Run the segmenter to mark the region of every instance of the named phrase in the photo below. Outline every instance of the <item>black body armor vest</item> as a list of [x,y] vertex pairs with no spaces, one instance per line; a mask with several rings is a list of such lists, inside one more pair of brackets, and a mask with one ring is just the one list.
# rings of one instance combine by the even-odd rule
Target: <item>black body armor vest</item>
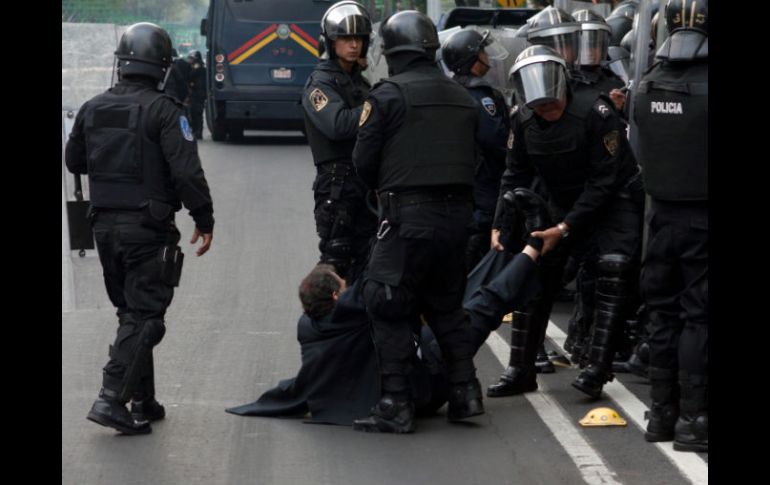
[[696,63],[657,63],[647,72],[640,83],[635,104],[635,116],[638,128],[639,159],[643,167],[645,191],[654,198],[671,201],[687,201],[708,200],[708,62]]
[[96,208],[139,209],[152,200],[162,201],[179,209],[181,205],[171,184],[169,169],[159,145],[149,139],[146,133],[146,118],[149,106],[165,95],[152,89],[139,92],[119,95],[108,91],[98,96],[87,104],[85,116],[85,134],[91,203]]
[[392,190],[397,191],[417,187],[456,185],[473,186],[476,162],[475,149],[475,133],[478,120],[478,108],[475,101],[462,86],[447,78],[434,67],[423,67],[396,75],[383,81],[397,85],[405,100],[406,113],[404,122],[394,136],[386,142],[383,151],[378,184],[381,190]]

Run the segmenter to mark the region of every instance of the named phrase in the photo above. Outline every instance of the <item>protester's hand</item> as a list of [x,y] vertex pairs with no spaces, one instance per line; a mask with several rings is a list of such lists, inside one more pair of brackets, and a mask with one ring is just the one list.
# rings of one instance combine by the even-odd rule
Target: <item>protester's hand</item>
[[543,239],[544,243],[541,251],[541,255],[545,255],[555,247],[559,242],[562,238],[561,232],[556,225],[543,231],[535,231],[530,234],[533,237],[539,238]]
[[618,111],[622,111],[624,107],[626,100],[626,95],[620,90],[616,88],[610,91],[609,95],[614,105]]
[[491,248],[496,250],[500,252],[504,251],[504,247],[499,241],[501,233],[499,229],[492,229],[491,234]]
[[196,254],[198,256],[205,254],[209,249],[211,245],[213,237],[213,233],[203,233],[196,227],[193,233],[190,243],[195,244],[202,236],[202,242],[201,246],[197,249]]

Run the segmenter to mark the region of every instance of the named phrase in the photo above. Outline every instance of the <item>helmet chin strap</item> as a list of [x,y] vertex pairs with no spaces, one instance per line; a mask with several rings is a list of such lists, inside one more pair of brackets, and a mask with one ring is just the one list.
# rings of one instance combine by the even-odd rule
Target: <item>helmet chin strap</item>
[[114,56],[113,61],[113,66],[111,76],[110,87],[111,87],[115,86],[116,82],[115,80],[116,76],[116,71],[117,73],[118,82],[120,79],[120,75],[118,67],[118,61],[117,56]]
[[171,71],[171,65],[169,65],[166,69],[165,75],[163,79],[158,83],[157,88],[158,91],[163,91]]

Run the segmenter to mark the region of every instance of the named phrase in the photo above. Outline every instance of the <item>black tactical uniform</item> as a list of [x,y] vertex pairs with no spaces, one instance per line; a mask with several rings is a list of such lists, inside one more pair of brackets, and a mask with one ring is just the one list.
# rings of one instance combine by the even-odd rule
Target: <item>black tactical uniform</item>
[[438,42],[436,30],[429,18],[417,11],[404,11],[391,16],[382,27],[384,50],[392,76],[375,86],[366,103],[353,156],[357,172],[368,186],[377,191],[381,215],[377,238],[368,267],[364,296],[372,324],[379,362],[383,395],[369,418],[355,421],[354,428],[359,430],[402,433],[414,431],[414,406],[407,378],[411,356],[414,352],[409,322],[415,315],[422,315],[434,331],[448,366],[448,379],[452,387],[449,402],[448,419],[454,421],[483,413],[480,390],[472,360],[474,352],[470,330],[461,307],[466,278],[464,259],[467,239],[466,228],[472,217],[472,192],[475,164],[475,140],[478,118],[476,103],[461,86],[446,77],[433,61]]
[[[563,221],[569,228],[569,237],[565,235],[554,251],[540,259],[543,294],[533,305],[525,326],[528,332],[525,355],[517,353],[499,383],[488,390],[490,396],[511,395],[537,388],[534,369],[535,352],[544,335],[554,298],[561,288],[563,271],[568,255],[573,255],[598,272],[597,291],[597,313],[589,358],[590,363],[573,385],[593,397],[599,397],[603,384],[612,378],[611,369],[614,336],[619,328],[620,309],[627,295],[627,273],[630,259],[641,243],[641,220],[643,208],[643,195],[639,170],[626,140],[624,124],[612,107],[610,100],[601,96],[589,103],[583,98],[568,98],[565,112],[557,122],[546,121],[531,110],[516,109],[512,117],[512,143],[501,185],[501,197],[494,227],[500,228],[504,194],[515,187],[530,187],[537,176],[548,190],[552,221]],[[555,51],[543,46],[532,46],[520,54],[514,67],[514,78],[522,70],[531,68],[551,71],[538,92],[518,85],[517,94],[523,104],[552,99],[558,85],[563,94],[567,91],[565,63]],[[549,60],[543,61],[533,56],[544,56]]]
[[674,441],[674,449],[688,451],[708,451],[708,3],[703,0],[673,0],[667,5],[666,18],[669,35],[657,53],[657,61],[644,75],[636,93],[635,118],[638,127],[639,153],[644,166],[644,188],[651,198],[651,209],[648,217],[649,237],[641,280],[643,295],[649,311],[650,339],[650,370],[652,406],[646,436],[647,441]]
[[442,60],[455,75],[453,79],[467,89],[469,94],[476,100],[479,113],[479,124],[476,132],[477,154],[478,158],[476,166],[474,190],[474,213],[473,222],[469,228],[469,237],[466,255],[466,265],[469,273],[489,250],[491,227],[499,192],[500,179],[505,168],[506,144],[510,128],[508,108],[502,94],[483,80],[477,73],[472,71],[475,64],[490,68],[479,56],[483,52],[489,57],[488,49],[493,41],[488,30],[482,33],[470,29],[458,32],[449,37],[442,46]]
[[[595,47],[606,39],[599,35],[599,31],[592,30],[581,33],[584,25],[565,11],[556,7],[548,7],[531,18],[526,34],[528,41],[534,45],[541,45],[551,47],[565,60],[568,71],[573,103],[581,105],[593,104],[600,94],[608,95],[610,88],[607,77],[598,63],[603,57],[601,52],[595,52]],[[563,283],[565,285],[574,278],[579,268],[581,277],[578,278],[578,293],[586,295],[585,301],[579,298],[576,312],[580,323],[579,328],[590,326],[593,312],[593,302],[589,295],[594,294],[594,276],[587,276],[586,267],[574,253],[569,259]],[[543,334],[536,357],[536,372],[549,373],[555,372],[555,368],[545,351]],[[585,20],[597,20],[584,27],[595,27],[605,31],[610,28],[605,25],[599,25],[597,15],[590,13],[581,17]],[[532,113],[524,103],[519,103],[520,116],[528,116]],[[536,322],[535,327],[547,326],[547,322]],[[597,64],[589,68],[582,65],[589,63]],[[544,319],[547,315],[536,315]],[[538,192],[545,192],[541,186]],[[585,46],[588,52],[582,52]]]
[[192,128],[196,139],[203,139],[203,113],[207,94],[206,87],[207,72],[200,51],[192,51],[187,58],[191,66],[189,95],[190,103],[189,109]]
[[469,238],[466,260],[468,271],[472,270],[485,254],[489,251],[491,230],[498,197],[501,177],[505,169],[506,147],[510,126],[509,110],[501,93],[484,82],[480,77],[456,76],[455,80],[466,88],[471,96],[477,101],[479,112],[479,123],[476,134],[478,160],[476,167],[474,191],[474,218]]
[[[168,34],[154,24],[140,23],[129,28],[122,37],[118,50],[120,82],[114,87],[85,103],[79,111],[66,148],[66,163],[69,171],[89,176],[92,223],[108,296],[116,308],[119,321],[116,340],[109,350],[110,360],[104,368],[102,390],[89,415],[89,419],[129,434],[150,433],[149,421],[162,418],[165,410],[154,398],[152,348],[159,343],[165,333],[164,316],[179,280],[182,258],[178,242],[181,236],[174,223],[174,215],[184,203],[195,221],[197,231],[209,238],[213,231],[213,205],[190,126],[178,101],[158,91],[158,81],[163,79],[170,63],[171,46]],[[132,418],[124,406],[132,398]],[[133,58],[156,60],[152,65]]]
[[[607,96],[614,89],[621,89],[626,84],[613,71],[603,66],[609,47],[611,28],[601,16],[589,10],[580,10],[573,13],[575,20],[580,23],[581,29],[579,56],[579,68],[571,73],[573,92],[578,96],[585,96],[592,101],[600,94]],[[596,274],[586,270],[581,261],[577,275],[577,295],[575,311],[570,321],[565,349],[573,354],[573,361],[585,366],[586,359],[583,353],[587,348],[595,307],[594,296],[596,288]],[[634,288],[629,288],[629,301],[624,311],[629,316],[635,315],[639,305],[638,292],[635,285],[631,283]],[[627,275],[630,282],[638,281],[638,270],[641,253],[632,257],[634,274]]]
[[179,58],[174,60],[167,80],[165,84],[165,93],[174,98],[183,104],[187,102],[190,91],[190,85],[192,70],[192,66],[183,58]]
[[368,207],[366,202],[367,188],[355,174],[351,157],[364,101],[369,92],[369,83],[362,77],[359,65],[354,65],[351,73],[343,70],[334,53],[333,41],[340,35],[364,36],[364,57],[371,28],[366,10],[354,2],[339,2],[330,8],[322,21],[325,49],[331,59],[322,60],[311,74],[306,84],[302,98],[306,131],[317,172],[313,187],[315,202],[314,212],[321,256],[320,262],[334,265],[340,276],[351,282],[362,272],[376,229],[376,217]]

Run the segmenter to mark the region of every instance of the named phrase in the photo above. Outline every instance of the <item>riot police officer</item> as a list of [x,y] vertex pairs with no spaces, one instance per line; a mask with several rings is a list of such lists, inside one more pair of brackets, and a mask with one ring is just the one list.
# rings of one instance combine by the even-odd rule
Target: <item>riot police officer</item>
[[[580,44],[578,61],[579,65],[579,76],[575,81],[577,85],[589,87],[611,98],[618,112],[622,114],[625,103],[625,94],[620,90],[625,84],[615,73],[603,65],[607,57],[611,30],[603,18],[590,10],[585,9],[574,12],[573,16],[581,27]],[[581,268],[577,275],[577,284],[578,288],[575,313],[570,321],[565,349],[573,353],[573,362],[583,362],[582,356],[593,320],[594,306],[593,296],[595,292],[595,276]],[[635,287],[629,291],[630,300],[625,311],[635,314],[639,304]],[[638,273],[640,254],[633,256],[633,270]],[[629,281],[638,281],[638,275],[629,275]]]
[[656,62],[644,75],[636,93],[634,113],[638,128],[639,155],[644,167],[644,187],[650,196],[649,237],[641,281],[642,291],[649,313],[649,357],[652,405],[645,439],[653,442],[674,440],[674,448],[683,451],[708,451],[708,0],[670,0],[665,6],[665,19],[669,36],[657,51]]
[[414,431],[414,405],[407,376],[414,345],[409,322],[421,314],[433,330],[445,358],[451,387],[447,418],[453,422],[484,413],[480,387],[472,360],[474,352],[471,331],[461,307],[466,279],[464,257],[467,240],[466,228],[472,218],[472,194],[475,164],[475,138],[478,122],[478,105],[464,88],[445,76],[436,64],[435,54],[439,44],[436,28],[428,17],[416,11],[402,11],[388,18],[380,30],[390,75],[373,88],[361,114],[359,133],[353,156],[357,172],[366,184],[378,193],[380,215],[377,238],[367,269],[364,296],[373,331],[380,369],[382,397],[373,408],[370,417],[354,421],[354,430],[405,433]]
[[606,22],[611,29],[610,46],[620,46],[623,38],[632,28],[634,16],[639,6],[639,0],[625,0],[617,5],[606,18]]
[[578,63],[582,81],[591,85],[604,94],[610,95],[617,110],[622,112],[626,99],[622,93],[613,93],[614,90],[619,90],[625,86],[625,82],[612,71],[603,65],[608,61],[608,56],[611,28],[601,16],[588,9],[584,9],[573,13],[574,18],[580,25],[581,31]]
[[[91,198],[91,219],[108,295],[116,309],[119,322],[116,340],[109,350],[109,361],[104,368],[102,388],[87,417],[96,423],[114,428],[126,434],[151,433],[150,422],[165,417],[165,409],[155,398],[152,351],[165,334],[164,316],[180,278],[183,255],[178,245],[180,235],[174,223],[174,216],[183,203],[196,223],[191,243],[203,239],[196,255],[203,255],[211,246],[214,225],[212,201],[189,123],[178,100],[162,93],[172,61],[171,39],[165,30],[151,23],[138,23],[129,27],[122,36],[116,52],[119,82],[116,86],[88,101],[79,111],[66,148],[66,165],[72,173],[88,174]],[[131,413],[124,407],[131,399]]]
[[164,85],[164,89],[166,94],[175,98],[186,106],[189,94],[189,86],[192,69],[191,65],[183,58],[178,56],[176,49],[172,49],[172,55],[174,59],[170,71],[168,78]]
[[376,216],[368,209],[366,201],[367,189],[354,172],[351,157],[364,101],[370,87],[362,76],[359,60],[365,59],[371,31],[371,20],[364,6],[352,1],[343,1],[330,6],[321,22],[321,39],[324,51],[323,57],[307,81],[302,98],[306,131],[317,172],[313,187],[315,199],[315,218],[321,255],[320,262],[334,265],[339,275],[351,283],[363,269],[373,235],[376,231]]
[[[585,97],[573,97],[568,83],[566,61],[552,49],[544,46],[531,46],[519,55],[511,71],[517,98],[528,110],[517,109],[512,116],[511,147],[501,185],[501,200],[498,207],[503,205],[502,195],[516,187],[529,187],[538,176],[547,188],[552,221],[562,221],[554,225],[544,217],[540,228],[530,234],[544,239],[540,270],[543,285],[541,295],[527,311],[528,316],[512,323],[514,335],[527,334],[524,352],[512,348],[510,364],[497,384],[487,389],[490,397],[516,394],[537,389],[534,361],[536,347],[542,340],[555,295],[561,288],[563,271],[568,255],[574,255],[597,272],[596,311],[588,365],[572,385],[594,398],[598,398],[605,383],[613,378],[611,370],[614,339],[621,327],[621,310],[627,296],[628,274],[631,259],[641,243],[641,220],[643,208],[643,194],[639,169],[624,135],[624,125],[607,97],[600,95],[589,103]],[[499,242],[499,211],[494,224],[493,243],[498,250],[504,249]],[[537,194],[522,194],[525,202],[536,198]]]
[[191,67],[189,87],[189,98],[190,102],[189,109],[192,127],[196,139],[203,139],[203,114],[206,97],[206,84],[207,74],[205,65],[200,51],[194,50],[188,54],[187,60]]
[[[474,220],[469,229],[469,237],[466,258],[467,271],[471,271],[490,248],[491,224],[494,216],[501,177],[505,167],[506,144],[510,128],[508,109],[502,94],[483,80],[483,76],[489,71],[489,50],[495,47],[489,31],[480,32],[468,29],[460,31],[449,37],[444,43],[441,49],[442,59],[449,70],[455,73],[453,79],[465,87],[477,103],[479,112],[479,123],[476,135],[478,161],[476,167],[474,193]],[[492,51],[492,55],[501,60],[508,55],[503,47]]]

